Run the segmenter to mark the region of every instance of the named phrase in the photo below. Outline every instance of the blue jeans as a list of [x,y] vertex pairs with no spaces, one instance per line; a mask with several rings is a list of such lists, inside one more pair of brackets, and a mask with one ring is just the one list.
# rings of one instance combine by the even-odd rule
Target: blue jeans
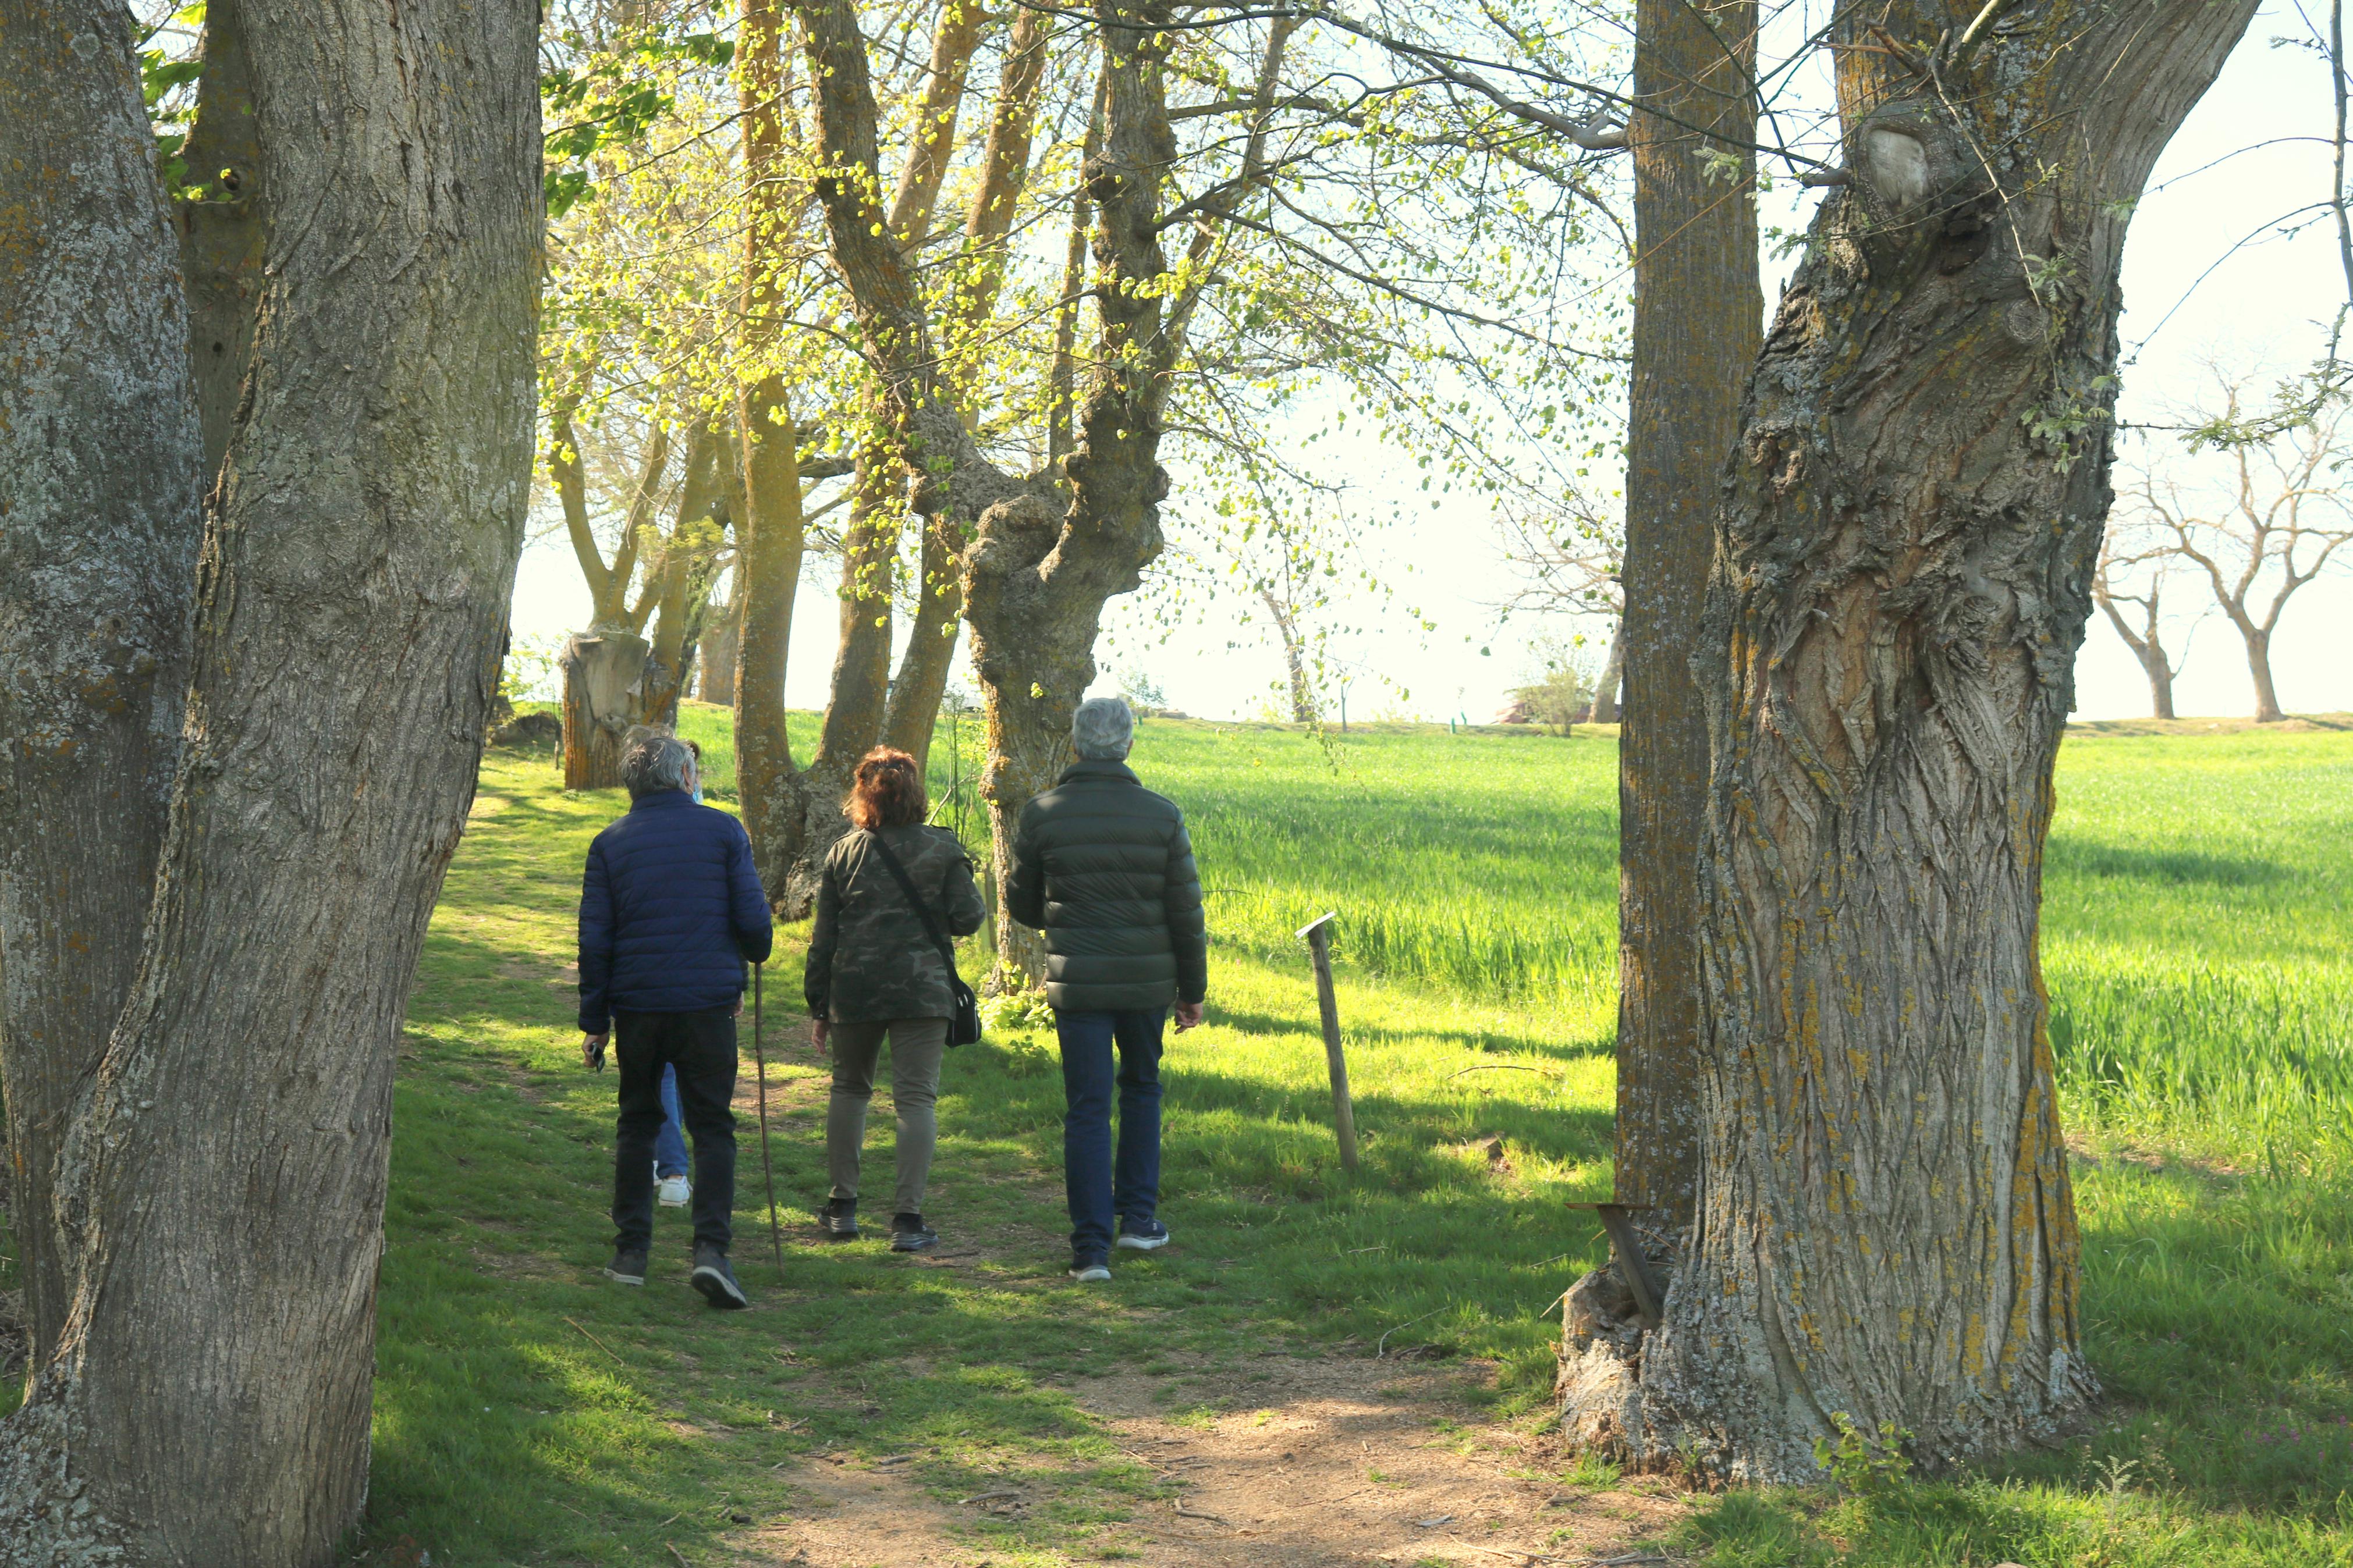
[[[1065,1172],[1074,1259],[1106,1260],[1113,1247],[1115,1220],[1146,1223],[1155,1216],[1159,1185],[1161,1083],[1158,1072],[1166,1008],[1120,1012],[1058,1012],[1056,1017],[1066,1092]],[[1115,1081],[1121,1122],[1114,1163],[1109,1121]],[[1119,1060],[1115,1079],[1112,1057],[1115,1044]]]
[[654,1162],[657,1177],[661,1179],[687,1175],[689,1168],[688,1151],[681,1126],[681,1114],[674,1064],[666,1062],[663,1066],[659,1092],[665,1120],[654,1145]]

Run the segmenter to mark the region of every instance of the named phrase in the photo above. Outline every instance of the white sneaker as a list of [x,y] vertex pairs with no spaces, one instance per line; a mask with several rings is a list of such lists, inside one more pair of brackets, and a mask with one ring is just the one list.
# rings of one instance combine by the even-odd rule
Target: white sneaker
[[1070,1277],[1080,1283],[1095,1283],[1109,1282],[1113,1277],[1107,1266],[1100,1262],[1082,1262],[1075,1265],[1070,1271]]
[[658,1201],[662,1206],[684,1207],[690,1203],[691,1188],[688,1177],[681,1175],[660,1178],[658,1187]]

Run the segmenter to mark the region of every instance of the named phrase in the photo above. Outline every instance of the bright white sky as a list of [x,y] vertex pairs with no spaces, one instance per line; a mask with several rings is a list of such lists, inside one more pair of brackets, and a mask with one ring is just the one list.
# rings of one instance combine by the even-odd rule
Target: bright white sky
[[[2330,111],[2326,65],[2306,52],[2269,47],[2273,37],[2304,31],[2293,10],[2274,0],[2260,14],[2221,78],[2170,147],[2134,221],[2124,269],[2125,419],[2164,418],[2168,405],[2193,393],[2207,358],[2274,375],[2288,374],[2315,358],[2343,286],[2329,226],[2314,221],[2294,240],[2268,232],[2267,220],[2327,197]],[[1378,546],[1398,590],[1395,603],[1344,605],[1335,620],[1370,628],[1338,647],[1367,674],[1350,692],[1351,716],[1370,718],[1385,708],[1440,720],[1458,710],[1483,722],[1526,672],[1525,638],[1537,628],[1522,616],[1499,639],[1492,604],[1506,595],[1510,580],[1484,512],[1466,500],[1460,510],[1408,509],[1416,522],[1389,531]],[[1115,605],[1099,658],[1108,688],[1116,671],[1140,667],[1158,681],[1171,705],[1203,717],[1255,717],[1282,668],[1272,638],[1215,604],[1162,641],[1136,604]],[[2292,601],[2274,647],[2281,703],[2291,712],[2353,710],[2353,572],[2313,584]],[[557,535],[525,552],[513,605],[517,637],[557,638],[585,619],[587,595],[567,544]],[[2193,630],[2176,699],[2183,716],[2251,714],[2252,689],[2235,633],[2215,614]],[[787,693],[794,706],[821,707],[834,649],[833,563],[812,562],[797,610]],[[2078,667],[2078,714],[2088,719],[2146,714],[2147,685],[2128,651],[2095,613]],[[1814,198],[1784,184],[1765,221],[1800,226]],[[1360,493],[1370,512],[1388,500],[1378,451],[1367,451]],[[2205,173],[2192,173],[2230,149],[2289,136],[2306,139],[2237,156]],[[1767,307],[1791,263],[1767,261]],[[1427,634],[1403,610],[1409,603],[1438,624]],[[2194,585],[2184,580],[2168,590],[2189,602]],[[2256,240],[2221,260],[2234,243],[2252,233]],[[2128,455],[2137,444],[2168,438],[2126,436]]]

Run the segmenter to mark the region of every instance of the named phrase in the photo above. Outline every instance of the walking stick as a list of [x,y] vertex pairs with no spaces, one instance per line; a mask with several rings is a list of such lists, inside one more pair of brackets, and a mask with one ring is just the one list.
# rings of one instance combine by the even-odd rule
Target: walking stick
[[754,999],[755,1061],[758,1070],[758,1115],[764,1177],[771,1227],[772,1252],[781,1284],[784,1278],[781,1253],[780,1229],[774,1190],[766,1115],[765,1074],[762,1005],[762,985],[763,965],[755,963],[754,966]]

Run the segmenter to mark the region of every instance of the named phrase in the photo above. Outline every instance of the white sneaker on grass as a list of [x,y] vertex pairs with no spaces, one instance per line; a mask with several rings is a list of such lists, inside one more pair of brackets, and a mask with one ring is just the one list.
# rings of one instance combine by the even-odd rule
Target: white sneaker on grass
[[1166,1246],[1171,1238],[1167,1226],[1155,1219],[1140,1222],[1123,1221],[1114,1243],[1118,1248],[1145,1251],[1154,1250]]
[[1109,1282],[1113,1277],[1106,1264],[1103,1260],[1076,1259],[1069,1273],[1071,1279],[1082,1283],[1097,1283]]
[[691,1190],[690,1181],[684,1174],[659,1178],[658,1185],[658,1202],[664,1206],[681,1207],[689,1205]]

